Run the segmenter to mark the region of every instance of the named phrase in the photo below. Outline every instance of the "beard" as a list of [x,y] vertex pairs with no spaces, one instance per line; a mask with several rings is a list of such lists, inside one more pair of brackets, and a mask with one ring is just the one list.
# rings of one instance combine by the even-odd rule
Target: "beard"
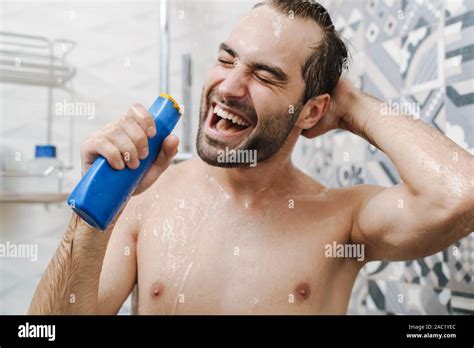
[[[293,128],[303,107],[301,99],[294,107],[293,112],[289,112],[289,108],[284,108],[276,112],[268,113],[262,113],[259,117],[253,107],[241,101],[221,98],[211,89],[206,96],[203,88],[200,106],[200,118],[196,144],[197,151],[200,158],[208,164],[214,166],[228,168],[245,167],[249,164],[244,162],[237,163],[219,160],[219,155],[225,150],[256,152],[256,162],[262,162],[269,159],[282,147]],[[216,100],[220,103],[239,112],[244,115],[250,120],[254,120],[254,128],[248,136],[244,139],[238,145],[231,147],[228,144],[209,137],[203,130],[211,106],[211,100]]]

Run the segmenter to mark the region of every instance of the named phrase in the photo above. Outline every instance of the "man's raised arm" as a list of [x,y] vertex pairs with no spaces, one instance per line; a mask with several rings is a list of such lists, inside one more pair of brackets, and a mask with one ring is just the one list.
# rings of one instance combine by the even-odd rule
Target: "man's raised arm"
[[352,242],[366,244],[367,260],[397,260],[412,259],[433,254],[447,247],[457,240],[469,234],[474,228],[474,157],[444,135],[420,120],[416,120],[412,116],[400,114],[375,98],[358,91],[345,80],[340,80],[333,93],[329,110],[317,125],[303,134],[308,137],[314,137],[331,129],[340,128],[350,131],[362,137],[385,153],[393,162],[402,180],[401,184],[388,188],[370,185],[362,185],[353,187],[353,226],[351,234]]

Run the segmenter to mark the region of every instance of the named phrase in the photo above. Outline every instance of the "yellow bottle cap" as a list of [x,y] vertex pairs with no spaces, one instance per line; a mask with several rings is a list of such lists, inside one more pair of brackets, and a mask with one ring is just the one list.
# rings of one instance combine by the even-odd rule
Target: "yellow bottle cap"
[[164,93],[161,93],[159,96],[170,100],[173,104],[173,105],[178,111],[181,115],[181,111],[180,106],[175,99],[168,94]]

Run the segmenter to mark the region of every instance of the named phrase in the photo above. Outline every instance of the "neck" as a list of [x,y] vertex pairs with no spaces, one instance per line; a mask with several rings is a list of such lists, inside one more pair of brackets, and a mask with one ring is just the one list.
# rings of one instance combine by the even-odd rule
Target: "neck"
[[237,200],[243,200],[250,203],[269,195],[274,195],[288,187],[289,181],[292,180],[296,172],[291,160],[292,151],[301,132],[296,126],[291,132],[282,146],[272,157],[264,161],[260,162],[254,167],[248,166],[249,167],[226,168],[208,166],[208,174],[216,179],[226,192],[232,197]]

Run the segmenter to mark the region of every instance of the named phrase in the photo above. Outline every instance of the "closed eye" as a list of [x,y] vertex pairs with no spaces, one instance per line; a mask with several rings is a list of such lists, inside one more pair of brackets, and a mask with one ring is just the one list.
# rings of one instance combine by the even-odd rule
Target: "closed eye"
[[234,65],[234,62],[221,58],[218,58],[218,62],[219,62],[224,65]]
[[256,78],[264,83],[271,84],[275,84],[274,82],[258,74],[254,74]]
[[255,75],[259,80],[268,84],[279,86],[283,86],[287,83],[288,79],[288,75],[282,71],[279,67],[266,65],[261,63],[253,63],[252,66]]

